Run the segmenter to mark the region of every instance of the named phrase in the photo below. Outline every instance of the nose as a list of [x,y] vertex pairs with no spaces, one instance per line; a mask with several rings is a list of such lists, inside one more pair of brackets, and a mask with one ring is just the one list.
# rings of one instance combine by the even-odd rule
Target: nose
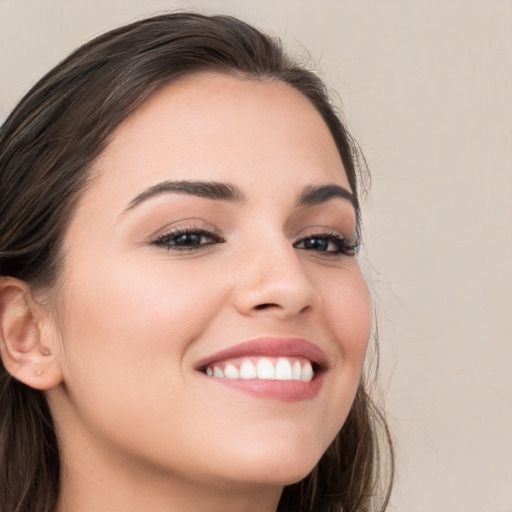
[[284,320],[291,318],[301,313],[316,309],[320,303],[320,297],[305,269],[304,264],[300,259],[297,251],[286,238],[277,243],[272,244],[272,248],[255,248],[243,258],[244,262],[237,273],[237,282],[234,293],[234,301],[237,309],[242,315],[257,316],[271,316]]

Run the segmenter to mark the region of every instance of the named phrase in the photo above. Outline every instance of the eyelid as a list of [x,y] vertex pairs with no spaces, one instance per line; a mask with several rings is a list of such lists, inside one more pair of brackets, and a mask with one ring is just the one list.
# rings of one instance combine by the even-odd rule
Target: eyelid
[[[321,228],[310,228],[293,242],[293,246],[299,249],[305,250],[309,252],[313,252],[325,257],[335,257],[344,255],[349,256],[356,255],[360,246],[357,236],[348,236],[339,231],[332,229]],[[309,249],[296,246],[308,239],[313,239],[311,238],[335,239],[341,247],[336,251],[316,251],[313,249]]]
[[[188,218],[173,222],[158,230],[147,239],[146,245],[165,250],[169,253],[191,253],[189,254],[201,253],[208,249],[212,249],[216,245],[220,243],[224,243],[225,239],[221,231],[214,225],[202,219],[196,218]],[[183,243],[183,235],[197,235],[199,238],[199,243]]]
[[337,229],[332,227],[323,226],[319,225],[320,226],[313,226],[306,229],[296,236],[293,243],[295,243],[306,238],[314,236],[319,236],[327,237],[331,236],[345,239],[351,242],[355,245],[359,245],[357,233],[353,234],[348,234],[342,230]]
[[222,237],[221,231],[217,227],[206,221],[194,218],[182,219],[166,225],[148,236],[147,243],[151,244],[158,239],[164,236],[180,232],[191,232],[202,231],[210,233],[217,236]]

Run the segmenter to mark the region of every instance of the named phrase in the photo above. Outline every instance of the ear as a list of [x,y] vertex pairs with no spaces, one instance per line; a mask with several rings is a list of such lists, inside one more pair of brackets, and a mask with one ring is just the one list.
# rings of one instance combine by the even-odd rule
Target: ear
[[57,350],[56,336],[50,336],[48,329],[44,329],[44,323],[45,312],[33,299],[30,288],[25,282],[11,277],[0,278],[0,353],[5,369],[16,379],[35,389],[46,390],[56,387],[62,382],[62,372],[59,361],[56,356]]

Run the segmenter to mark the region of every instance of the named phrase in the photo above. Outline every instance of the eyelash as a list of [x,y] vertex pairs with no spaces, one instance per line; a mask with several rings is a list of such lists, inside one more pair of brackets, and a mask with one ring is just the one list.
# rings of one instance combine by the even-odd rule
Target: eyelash
[[[173,230],[160,236],[150,243],[153,245],[166,248],[169,251],[193,251],[203,247],[226,242],[223,238],[215,232],[200,228],[188,227],[180,228]],[[358,245],[356,241],[339,234],[338,232],[333,231],[331,232],[324,232],[314,233],[302,238],[293,244],[295,248],[303,250],[316,252],[332,256],[338,256],[343,255],[350,256],[354,256],[358,249]],[[186,237],[193,234],[201,239],[208,238],[210,241],[206,243],[199,243],[195,245],[179,245],[178,239],[181,237]],[[327,249],[331,243],[336,249],[327,250],[316,250],[312,247],[299,247],[300,244],[312,243],[314,245],[313,240],[327,240]]]
[[[188,251],[196,250],[200,247],[212,245],[218,243],[224,243],[225,241],[220,235],[212,231],[200,228],[188,227],[180,227],[162,235],[152,242],[153,245],[167,248],[167,250]],[[182,245],[178,245],[176,242],[178,238],[187,236],[188,235],[194,235],[208,238],[213,241],[192,246]]]
[[[300,239],[300,240],[294,243],[294,247],[303,250],[310,250],[332,256],[339,256],[343,255],[348,256],[353,256],[357,253],[358,245],[356,241],[334,231],[324,232],[313,233]],[[312,248],[308,249],[305,247],[297,247],[300,243],[304,244],[306,241],[319,240],[327,240],[328,245],[333,244],[336,248],[333,250],[324,250],[316,251]]]

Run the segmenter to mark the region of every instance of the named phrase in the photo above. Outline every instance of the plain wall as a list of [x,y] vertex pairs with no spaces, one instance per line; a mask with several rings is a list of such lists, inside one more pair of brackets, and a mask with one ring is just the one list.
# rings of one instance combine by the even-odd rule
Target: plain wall
[[361,144],[373,175],[373,189],[366,208],[365,232],[370,274],[378,299],[382,381],[397,447],[399,472],[390,510],[405,512],[461,511],[468,512],[512,512],[512,98],[512,2],[508,0],[247,0],[177,1],[153,0],[0,0],[0,121],[36,80],[78,45],[108,29],[159,11],[179,8],[234,14],[284,38],[294,52],[308,49],[330,85],[339,92],[348,124]]

